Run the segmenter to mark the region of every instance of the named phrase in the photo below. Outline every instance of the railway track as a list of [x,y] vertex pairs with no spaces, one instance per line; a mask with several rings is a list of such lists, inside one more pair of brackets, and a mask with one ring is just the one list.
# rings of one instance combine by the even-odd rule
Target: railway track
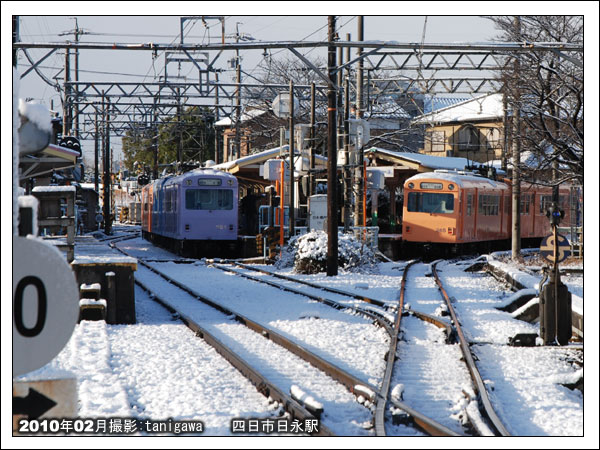
[[432,273],[435,281],[447,307],[454,326],[464,360],[474,385],[480,406],[480,410],[487,419],[496,434],[502,436],[510,436],[510,434],[496,413],[490,400],[484,383],[479,371],[475,363],[475,359],[468,342],[464,334],[459,320],[454,309],[452,298],[448,295],[444,286],[438,274],[437,269],[438,260],[432,264]]
[[[440,317],[440,311],[433,311],[434,306],[423,306],[427,304],[416,300],[416,308],[426,312],[415,310],[402,298],[398,301],[374,299],[364,295],[324,286],[250,266],[237,261],[221,260],[212,260],[173,259],[161,257],[155,258],[149,257],[142,262],[158,265],[165,263],[196,265],[201,272],[219,269],[230,274],[265,284],[294,295],[285,294],[281,299],[285,298],[287,302],[296,302],[295,298],[300,295],[340,311],[362,316],[383,330],[390,336],[389,347],[385,360],[385,373],[382,380],[372,381],[371,375],[363,376],[349,373],[343,369],[346,365],[342,358],[333,358],[337,362],[332,364],[327,351],[318,350],[316,354],[312,347],[305,352],[301,350],[303,343],[313,341],[302,338],[297,339],[293,332],[287,344],[283,335],[290,337],[285,328],[279,325],[278,314],[270,316],[277,330],[257,324],[259,326],[252,330],[252,323],[260,322],[262,316],[254,314],[254,310],[246,308],[246,314],[250,314],[254,319],[253,321],[243,315],[230,310],[224,312],[227,316],[274,343],[278,340],[277,345],[306,361],[314,368],[321,364],[319,369],[344,387],[345,391],[353,395],[354,403],[362,397],[368,398],[366,404],[374,432],[378,435],[386,435],[386,427],[390,426],[390,411],[396,425],[399,411],[406,413],[399,418],[409,416],[409,422],[409,426],[422,431],[429,435],[458,435],[452,430],[439,423],[456,423],[449,420],[444,411],[432,413],[431,405],[415,402],[409,397],[409,402],[389,392],[394,383],[385,382],[388,377],[394,380],[394,372],[406,362],[403,342],[415,327],[415,323],[427,321],[442,329],[446,340],[452,342],[458,339],[459,345],[453,346],[457,355],[452,357],[457,361],[462,360],[469,366],[468,371],[464,371],[465,382],[464,386],[473,386],[462,390],[468,406],[462,409],[461,417],[468,417],[473,427],[472,433],[484,435],[510,435],[493,410],[486,388],[491,381],[483,380],[474,361],[479,360],[471,350],[472,345],[485,345],[482,339],[471,342],[466,340],[457,315],[438,274],[438,262],[433,263],[429,276],[430,290],[437,296],[435,303],[444,302],[446,310],[452,320],[452,324]],[[188,284],[185,277],[179,275],[176,266],[167,264],[155,267],[176,277],[182,285]],[[268,288],[252,288],[252,292],[260,292],[264,295],[281,301],[276,294],[267,293]],[[409,319],[403,320],[399,311],[422,320]],[[226,287],[229,282],[224,274],[218,276],[219,283],[225,282]],[[402,429],[387,429],[393,434],[403,433]],[[244,283],[235,280],[232,285],[240,286],[245,290]],[[403,281],[400,297],[404,297],[405,281]],[[449,287],[457,288],[456,282],[449,281]],[[394,357],[397,353],[400,358],[394,367]],[[229,294],[214,297],[216,298],[229,299]],[[409,269],[405,267],[403,278],[407,277]],[[197,297],[199,293],[192,291],[189,295]],[[402,383],[401,377],[396,377],[396,383]],[[437,347],[445,354],[444,346]],[[418,288],[410,290],[412,296],[415,292]],[[479,370],[489,371],[489,366]],[[410,320],[407,325],[402,325],[406,320]],[[478,352],[481,347],[472,348]],[[412,409],[413,404],[419,411]],[[317,319],[323,313],[317,313]],[[284,323],[287,317],[281,317]],[[453,420],[457,419],[452,412]],[[470,328],[466,334],[472,333]],[[437,294],[438,289],[443,295]],[[459,405],[464,407],[464,402]],[[314,393],[320,392],[314,389]],[[200,292],[204,292],[201,287]]]
[[[306,291],[290,287],[289,283],[296,283],[313,289],[331,293],[369,304],[383,309],[397,311],[393,323],[385,326],[390,338],[390,344],[387,354],[384,376],[377,397],[373,420],[377,436],[386,436],[385,420],[385,412],[389,403],[403,411],[411,418],[415,426],[427,434],[433,436],[460,436],[460,434],[454,431],[425,415],[396,398],[390,397],[390,384],[396,360],[396,351],[401,320],[403,315],[405,290],[408,269],[414,262],[408,263],[405,268],[402,279],[398,304],[393,304],[365,296],[323,286],[272,272],[234,261],[226,261],[230,264],[288,282],[285,286],[266,279],[252,276],[219,264],[213,265],[222,270],[262,283],[302,295],[336,308],[346,306],[359,313],[370,315],[373,311],[353,306],[349,306],[339,301],[327,300],[322,296],[312,294]],[[407,312],[444,330],[450,340],[453,333],[451,326],[444,321],[434,316],[411,310]],[[381,317],[383,312],[376,316]]]
[[136,232],[129,232],[125,234],[114,236],[108,236],[96,239],[100,242],[114,243],[135,238],[141,235],[139,231],[134,231]]
[[[189,296],[207,305],[255,333],[259,339],[266,339],[281,347],[305,361],[325,374],[343,386],[356,397],[362,396],[372,403],[376,401],[377,395],[377,388],[365,381],[343,370],[326,360],[311,352],[299,344],[285,337],[279,333],[223,306],[216,302],[195,292],[186,286],[171,278],[154,268],[144,261],[137,261],[141,266],[185,293]],[[188,315],[176,309],[166,300],[152,291],[147,285],[136,279],[136,283],[143,289],[152,294],[155,300],[180,317],[183,322],[199,336],[203,338],[256,386],[259,391],[279,402],[292,417],[302,420],[315,418],[315,414],[283,391],[277,384],[269,380],[241,356],[218,339],[199,323]],[[333,435],[332,431],[325,426],[321,426],[319,435]]]
[[[146,261],[139,261],[140,265],[197,299],[231,317],[251,330],[272,341],[317,368],[342,385],[362,403],[369,407],[374,404],[373,424],[377,435],[385,435],[385,410],[388,403],[402,410],[412,418],[416,426],[428,434],[438,436],[456,436],[456,433],[424,415],[397,399],[389,398],[389,382],[385,384],[381,390],[369,383],[343,370],[326,360],[309,351],[298,343],[286,338],[279,333],[200,295],[181,283],[167,276],[153,267]],[[316,300],[334,308],[348,310],[367,316],[379,325],[384,327],[389,334],[391,343],[397,341],[399,324],[395,327],[390,321],[389,317],[385,317],[384,307],[393,310],[397,309],[397,305],[391,304],[364,296],[358,296],[342,291],[324,287],[324,291],[328,291],[379,307],[381,311],[369,311],[327,299],[321,296],[314,296]],[[259,375],[253,374],[251,369],[238,369],[243,373],[247,372],[251,373],[253,383],[260,385],[267,382],[263,379],[258,379]],[[394,358],[387,357],[386,372],[391,375],[394,363]],[[288,291],[307,296],[305,292],[299,292],[286,286]],[[192,323],[189,317],[182,316],[185,323]],[[172,261],[179,263],[190,263],[194,260]],[[267,283],[274,287],[283,288],[285,287],[272,283]],[[210,345],[215,344],[214,340],[209,337]],[[164,262],[167,260],[160,259],[152,262]],[[229,359],[233,355],[223,352]],[[278,390],[278,397],[282,397],[282,391]],[[388,351],[388,355],[395,355],[395,352]],[[323,288],[313,284],[313,288]],[[360,398],[367,398],[367,403]],[[199,325],[191,325],[194,329]]]

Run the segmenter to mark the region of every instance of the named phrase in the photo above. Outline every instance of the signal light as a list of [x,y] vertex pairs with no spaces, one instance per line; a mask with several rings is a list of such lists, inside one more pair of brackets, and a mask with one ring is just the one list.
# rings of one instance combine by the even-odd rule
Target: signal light
[[564,217],[564,210],[560,209],[555,203],[552,207],[548,208],[546,212],[546,216],[550,221],[551,225],[556,226],[558,226],[560,222]]

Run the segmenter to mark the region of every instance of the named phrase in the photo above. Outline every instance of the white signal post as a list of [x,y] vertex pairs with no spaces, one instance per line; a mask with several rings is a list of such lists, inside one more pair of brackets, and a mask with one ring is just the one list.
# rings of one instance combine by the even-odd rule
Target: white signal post
[[13,236],[13,271],[12,275],[13,301],[13,376],[21,375],[42,367],[54,358],[69,341],[79,316],[78,290],[73,272],[63,256],[48,244],[35,239]]

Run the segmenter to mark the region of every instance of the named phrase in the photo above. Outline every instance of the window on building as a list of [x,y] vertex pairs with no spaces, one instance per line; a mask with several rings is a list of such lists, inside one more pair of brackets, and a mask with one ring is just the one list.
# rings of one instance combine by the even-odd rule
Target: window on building
[[547,210],[551,207],[552,203],[552,196],[550,195],[541,195],[540,198],[540,214],[545,214]]
[[480,147],[479,131],[473,126],[468,125],[459,129],[458,134],[458,151],[478,151]]
[[488,150],[494,150],[500,147],[500,130],[497,128],[491,128],[486,130],[486,146]]
[[424,145],[425,151],[430,152],[441,152],[445,151],[445,131],[427,131],[425,135],[425,141]]

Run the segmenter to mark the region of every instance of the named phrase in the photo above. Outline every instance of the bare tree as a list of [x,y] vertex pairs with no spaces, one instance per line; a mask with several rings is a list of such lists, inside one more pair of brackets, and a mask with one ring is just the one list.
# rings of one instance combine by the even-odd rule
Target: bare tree
[[[518,59],[518,64],[507,64],[500,75],[503,81],[510,111],[520,111],[521,121],[521,133],[514,139],[521,139],[521,167],[514,168],[538,183],[554,185],[567,181],[583,184],[583,52],[532,51],[512,54],[509,58]],[[517,22],[512,16],[490,17],[501,33],[499,40],[517,42],[562,42],[574,44],[583,44],[583,16],[521,16]]]

